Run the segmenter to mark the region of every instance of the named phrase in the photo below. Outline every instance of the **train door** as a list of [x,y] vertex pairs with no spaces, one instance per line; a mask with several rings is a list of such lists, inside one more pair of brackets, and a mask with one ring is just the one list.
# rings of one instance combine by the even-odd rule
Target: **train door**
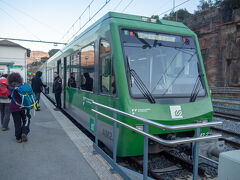
[[62,73],[61,66],[61,59],[57,61],[57,72],[59,75],[60,77]]
[[67,69],[67,57],[65,57],[64,60],[63,77],[63,88],[64,92],[63,103],[63,108],[66,108],[66,87],[67,79],[66,81],[67,77],[66,78],[67,71],[66,73]]
[[115,96],[116,92],[116,86],[112,60],[111,55],[110,43],[108,40],[102,39],[100,40],[99,55],[99,69],[100,93],[101,95],[105,95],[108,97]]
[[[63,78],[62,68],[63,70],[62,66],[61,59],[57,61],[57,73],[58,73],[60,78]],[[61,100],[62,102],[63,101],[64,97],[63,93],[61,93]],[[61,103],[62,104],[64,103],[61,102]]]

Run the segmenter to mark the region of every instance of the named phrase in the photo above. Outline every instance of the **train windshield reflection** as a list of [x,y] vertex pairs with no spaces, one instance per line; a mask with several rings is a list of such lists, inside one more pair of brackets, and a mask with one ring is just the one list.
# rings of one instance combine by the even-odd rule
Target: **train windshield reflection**
[[[192,96],[193,92],[197,91],[197,96],[205,96],[205,90],[204,85],[201,75],[201,69],[199,63],[197,52],[193,37],[187,37],[149,32],[126,29],[121,29],[121,37],[127,69],[127,74],[132,95],[136,97],[141,97],[144,95],[138,85],[137,80],[131,73],[133,70],[141,80],[141,81],[153,97],[183,96],[188,97]],[[197,86],[198,89],[194,90]]]

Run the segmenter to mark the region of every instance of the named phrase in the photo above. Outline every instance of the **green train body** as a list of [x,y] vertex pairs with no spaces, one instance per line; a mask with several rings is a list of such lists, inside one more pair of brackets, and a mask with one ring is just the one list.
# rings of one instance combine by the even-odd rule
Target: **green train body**
[[[40,69],[43,73],[42,79],[50,88],[50,92],[49,96],[54,100],[54,96],[51,92],[53,81],[53,72],[58,71],[63,80],[63,87],[62,100],[65,111],[72,115],[76,120],[92,133],[94,132],[94,115],[91,111],[92,105],[85,103],[84,99],[91,99],[102,104],[118,109],[125,112],[157,122],[168,125],[172,125],[193,123],[197,121],[212,121],[213,109],[202,58],[197,37],[195,33],[181,23],[163,20],[159,20],[138,16],[109,12],[77,37],[70,43],[48,60]],[[117,156],[134,156],[143,154],[143,136],[118,125],[117,132],[118,141],[117,146]],[[98,116],[99,120],[98,129],[99,138],[108,148],[112,149],[113,137],[112,122],[102,117]],[[177,134],[185,131],[169,131],[150,126],[149,133],[162,137],[167,134]],[[143,124],[136,120],[118,115],[118,119],[134,127],[141,128]],[[83,72],[88,72],[93,80],[93,90],[91,91],[85,89],[83,84],[86,79]],[[76,76],[77,88],[68,88],[68,79],[71,72],[75,72]],[[142,82],[147,83],[146,87],[151,89],[152,95],[154,100],[151,99],[151,94],[147,93],[144,87],[138,88],[136,85]],[[208,128],[201,128],[201,135],[207,135],[209,130]],[[98,108],[98,110],[112,116],[112,112]],[[192,130],[185,135],[195,135]],[[201,86],[195,91],[193,90],[196,85]],[[164,70],[161,75],[157,73]],[[159,93],[154,94],[155,90]],[[180,66],[182,61],[184,65]],[[141,90],[145,92],[142,95]]]

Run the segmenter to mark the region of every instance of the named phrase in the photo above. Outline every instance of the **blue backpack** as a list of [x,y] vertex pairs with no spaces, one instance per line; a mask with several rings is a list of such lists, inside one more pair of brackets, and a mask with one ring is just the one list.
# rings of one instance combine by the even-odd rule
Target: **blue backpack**
[[[31,86],[28,86],[30,85],[24,83],[24,84],[21,85],[21,86],[14,88],[12,92],[11,97],[15,104],[16,104],[24,109],[30,110],[34,108],[37,109],[38,107],[38,101],[33,91],[32,90]],[[21,100],[21,104],[19,104],[16,100],[14,96],[14,92],[16,91],[19,95]]]

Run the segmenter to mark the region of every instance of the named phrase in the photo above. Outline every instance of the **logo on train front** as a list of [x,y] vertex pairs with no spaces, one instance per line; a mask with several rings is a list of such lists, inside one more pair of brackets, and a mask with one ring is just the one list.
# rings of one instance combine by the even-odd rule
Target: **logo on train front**
[[183,118],[182,113],[181,106],[170,106],[171,117],[174,119],[176,119]]

